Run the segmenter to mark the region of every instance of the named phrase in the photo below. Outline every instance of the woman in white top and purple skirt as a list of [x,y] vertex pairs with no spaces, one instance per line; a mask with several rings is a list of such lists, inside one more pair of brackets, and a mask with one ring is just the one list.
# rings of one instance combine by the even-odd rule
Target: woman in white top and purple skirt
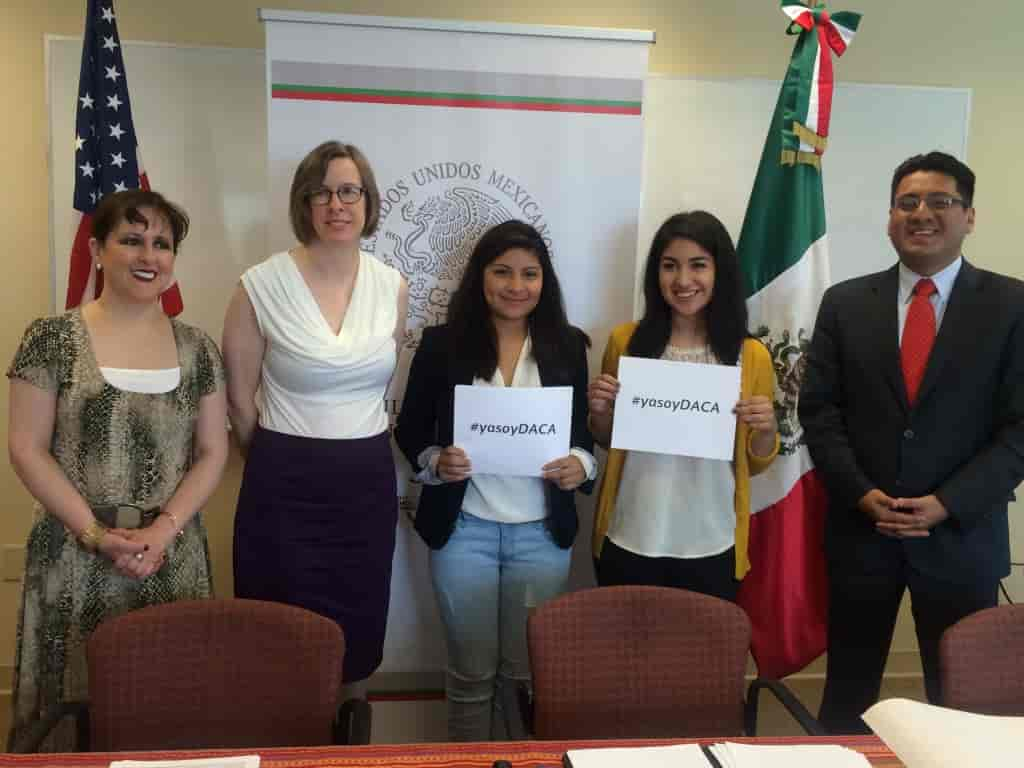
[[370,163],[356,147],[332,141],[318,146],[297,166],[290,193],[290,222],[300,244],[245,271],[226,315],[223,344],[228,374],[229,415],[246,460],[235,520],[234,577],[236,596],[298,605],[335,620],[344,630],[343,699],[366,695],[364,682],[382,661],[397,516],[396,478],[383,397],[395,368],[406,320],[407,286],[400,273],[360,250],[360,238],[375,232],[381,205]]

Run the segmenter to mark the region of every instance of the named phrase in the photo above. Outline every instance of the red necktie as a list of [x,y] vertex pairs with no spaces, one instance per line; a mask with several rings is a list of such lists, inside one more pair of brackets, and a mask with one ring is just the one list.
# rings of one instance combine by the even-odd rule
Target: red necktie
[[913,405],[916,399],[936,334],[936,322],[934,309],[928,297],[937,290],[932,280],[926,278],[918,281],[913,290],[914,295],[909,305],[902,336],[900,357],[909,405]]

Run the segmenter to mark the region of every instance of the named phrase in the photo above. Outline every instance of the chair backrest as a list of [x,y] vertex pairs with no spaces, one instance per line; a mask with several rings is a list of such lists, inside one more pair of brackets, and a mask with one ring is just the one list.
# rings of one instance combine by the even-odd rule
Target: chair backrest
[[948,707],[984,714],[1015,716],[1024,716],[1024,625],[1024,605],[1002,605],[969,615],[946,630],[940,641],[939,658],[942,704]]
[[248,747],[330,744],[332,723],[337,711],[344,646],[343,632],[335,622],[298,607],[255,600],[219,599],[174,602],[133,611],[102,623],[87,641],[89,681],[91,749],[99,751],[220,747]]
[[633,586],[589,589],[564,595],[539,607],[528,620],[528,643],[533,679],[533,728],[538,739],[728,736],[743,733],[744,674],[751,634],[750,622],[743,610],[727,601],[679,589]]

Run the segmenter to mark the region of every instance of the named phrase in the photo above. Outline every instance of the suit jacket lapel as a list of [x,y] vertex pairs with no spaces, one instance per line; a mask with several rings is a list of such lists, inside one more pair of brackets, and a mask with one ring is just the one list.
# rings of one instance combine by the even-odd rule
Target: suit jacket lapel
[[899,344],[898,307],[898,264],[879,275],[873,287],[876,303],[872,313],[877,323],[868,337],[870,343],[877,345],[884,378],[904,411],[909,409],[901,365]]
[[972,308],[978,288],[978,271],[964,259],[951,291],[934,345],[930,354],[918,395],[918,402],[925,398],[934,386],[944,368],[955,356],[955,352],[962,340],[971,338],[971,326]]
[[542,387],[555,386],[565,383],[555,381],[550,371],[545,371],[543,367],[538,364],[538,372],[540,381]]

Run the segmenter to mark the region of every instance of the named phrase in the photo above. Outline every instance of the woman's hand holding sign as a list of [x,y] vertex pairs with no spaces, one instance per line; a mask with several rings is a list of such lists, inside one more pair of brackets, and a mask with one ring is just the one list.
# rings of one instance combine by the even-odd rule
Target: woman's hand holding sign
[[609,374],[600,374],[591,383],[588,390],[588,397],[591,414],[608,414],[613,410],[615,400],[620,388],[619,380]]
[[749,398],[739,400],[734,409],[739,419],[749,426],[754,432],[752,439],[752,446],[755,453],[760,456],[768,456],[774,448],[775,441],[778,428],[773,401],[769,397],[762,395],[754,395]]
[[466,454],[462,449],[455,446],[449,446],[442,449],[438,456],[437,467],[437,474],[443,482],[456,482],[468,479],[472,472],[471,462]]
[[591,383],[588,389],[588,402],[590,414],[590,425],[593,436],[600,445],[607,447],[610,443],[615,401],[620,389],[619,380],[609,374],[600,374]]
[[586,472],[580,459],[573,455],[569,455],[547,463],[542,468],[544,478],[552,482],[563,491],[573,490],[583,483],[586,478]]

